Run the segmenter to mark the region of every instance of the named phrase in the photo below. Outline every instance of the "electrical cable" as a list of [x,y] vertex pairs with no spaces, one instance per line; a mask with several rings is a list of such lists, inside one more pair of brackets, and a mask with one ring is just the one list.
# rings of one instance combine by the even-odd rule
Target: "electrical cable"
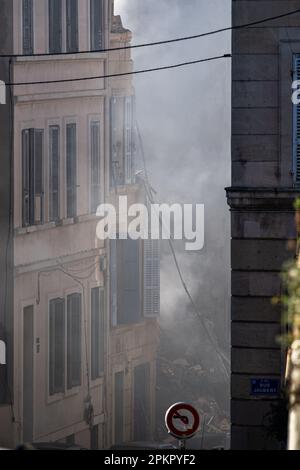
[[219,33],[241,29],[248,28],[294,15],[300,13],[300,9],[290,11],[276,16],[268,17],[255,21],[232,26],[225,27],[198,34],[175,38],[171,39],[138,44],[128,45],[111,48],[107,48],[91,50],[76,51],[56,52],[25,54],[0,54],[0,58],[45,57],[51,56],[50,57],[87,54],[112,52],[117,51],[134,49],[157,46],[192,40],[214,35]]
[[107,74],[99,76],[92,76],[64,79],[28,82],[24,82],[6,83],[5,86],[23,86],[32,85],[53,84],[75,82],[87,81],[91,80],[113,78],[127,76],[135,75],[153,72],[179,68],[191,65],[207,62],[213,61],[226,58],[230,58],[233,56],[229,53],[218,56],[211,57],[203,59],[199,59],[170,65],[145,69],[137,70],[129,72],[125,72],[114,74]]

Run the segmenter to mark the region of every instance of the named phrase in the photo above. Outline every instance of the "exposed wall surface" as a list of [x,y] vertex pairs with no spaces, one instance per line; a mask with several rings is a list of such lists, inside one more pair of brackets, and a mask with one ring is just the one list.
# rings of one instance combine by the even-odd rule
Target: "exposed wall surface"
[[[291,99],[292,89],[293,54],[300,53],[300,14],[248,28],[233,30],[232,101],[232,185],[227,194],[232,213],[232,306],[231,310],[232,326],[232,384],[231,395],[232,445],[233,449],[263,449],[279,446],[268,434],[268,414],[278,399],[278,394],[265,391],[258,395],[251,388],[251,379],[272,379],[280,382],[283,376],[285,364],[285,355],[276,339],[281,332],[280,321],[281,311],[271,304],[272,297],[281,294],[280,272],[284,261],[292,257],[294,253],[287,249],[295,246],[291,242],[295,237],[293,214],[293,202],[298,192],[294,185],[292,152],[293,132],[293,107]],[[285,13],[299,8],[300,2],[293,0],[233,0],[233,25],[238,25]]]

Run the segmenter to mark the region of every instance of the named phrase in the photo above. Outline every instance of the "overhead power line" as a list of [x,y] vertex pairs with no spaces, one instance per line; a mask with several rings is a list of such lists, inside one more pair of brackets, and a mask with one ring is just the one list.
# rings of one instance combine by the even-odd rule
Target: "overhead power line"
[[164,66],[139,70],[114,74],[109,74],[98,76],[91,76],[74,78],[66,79],[61,79],[46,81],[22,82],[13,82],[4,84],[7,86],[24,86],[29,85],[52,84],[74,82],[85,81],[99,79],[113,78],[131,75],[143,74],[152,72],[165,70],[178,68],[182,67],[196,64],[206,62],[217,60],[225,58],[231,58],[231,54],[226,54],[222,55],[213,57],[180,63]]
[[72,51],[60,52],[54,53],[50,52],[46,53],[18,54],[0,54],[0,58],[9,58],[32,57],[38,57],[74,55],[97,53],[101,53],[140,48],[158,46],[191,40],[205,37],[228,31],[252,27],[272,21],[288,17],[300,13],[300,9],[290,11],[276,16],[268,17],[258,20],[238,25],[230,26],[206,32],[193,35],[175,38],[171,39],[131,45],[132,44],[111,48],[105,48],[92,50]]

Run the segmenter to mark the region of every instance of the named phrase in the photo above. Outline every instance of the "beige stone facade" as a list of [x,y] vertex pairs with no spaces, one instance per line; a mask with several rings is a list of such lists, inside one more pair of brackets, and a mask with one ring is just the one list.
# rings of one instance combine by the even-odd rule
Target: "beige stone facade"
[[[13,261],[11,359],[8,363],[11,394],[0,407],[0,445],[13,446],[24,441],[69,441],[85,447],[106,448],[118,441],[130,441],[138,438],[137,416],[145,406],[145,416],[140,421],[147,424],[147,437],[151,438],[154,430],[156,355],[158,336],[157,319],[143,317],[143,244],[139,247],[140,305],[139,318],[126,323],[112,320],[111,263],[109,242],[96,241],[97,219],[94,212],[92,187],[96,188],[99,203],[114,199],[117,194],[130,194],[134,202],[142,188],[136,183],[133,170],[131,181],[115,182],[112,177],[114,170],[113,153],[120,143],[113,140],[112,108],[112,100],[134,96],[131,76],[121,78],[20,86],[12,87],[13,117],[13,166],[13,226],[11,232],[13,243],[12,257]],[[94,17],[101,8],[101,49],[127,45],[131,40],[131,33],[123,28],[120,18],[113,15],[113,1],[78,0],[74,23],[69,10],[71,2],[61,1],[59,6],[46,0],[13,0],[13,10],[6,6],[13,33],[13,50],[7,43],[5,52],[23,55],[24,40],[30,42],[34,54],[49,53],[51,29],[49,16],[57,8],[61,8],[61,52],[68,50],[68,41],[76,41],[78,51],[89,51],[99,39],[97,30],[93,40]],[[100,76],[130,71],[132,67],[130,49],[120,51],[13,58],[10,78],[15,83],[60,80],[79,77]],[[24,14],[32,18],[32,33],[24,33]],[[129,152],[134,152],[134,146],[123,128],[124,141],[121,146],[131,145]],[[126,150],[118,149],[118,176]],[[102,306],[101,319],[97,319],[99,306],[92,296],[92,289]],[[64,358],[63,372],[54,367],[59,363],[57,358]],[[34,171],[34,177],[24,175],[28,168]],[[60,314],[59,305],[64,306],[64,315]],[[92,168],[91,158],[98,159]],[[38,148],[39,135],[43,141]],[[119,301],[118,311],[124,307]]]

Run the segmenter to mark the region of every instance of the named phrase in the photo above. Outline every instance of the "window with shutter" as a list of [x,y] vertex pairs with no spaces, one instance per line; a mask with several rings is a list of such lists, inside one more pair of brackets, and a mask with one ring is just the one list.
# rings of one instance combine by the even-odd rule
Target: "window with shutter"
[[67,0],[66,5],[66,20],[67,24],[66,27],[66,38],[67,52],[74,52],[78,51],[78,0]]
[[111,322],[113,326],[117,326],[117,292],[118,288],[117,271],[117,240],[110,240],[110,294]]
[[98,207],[101,201],[101,164],[100,141],[100,121],[92,121],[90,127],[90,180],[91,184],[90,189],[90,202],[91,206],[90,209],[92,213],[96,213]]
[[50,395],[64,392],[65,388],[65,318],[64,299],[53,299],[50,302],[49,335],[49,391]]
[[111,316],[113,325],[122,325],[136,323],[141,320],[140,271],[140,241],[128,239],[126,240],[110,240],[110,279],[111,301]]
[[104,323],[104,292],[102,288],[96,287],[91,290],[91,363],[92,381],[102,376],[104,369],[104,344],[105,340]]
[[115,374],[114,387],[114,436],[115,444],[120,444],[124,442],[124,372],[122,371]]
[[59,126],[50,126],[49,133],[49,215],[50,221],[55,221],[59,219],[60,215],[59,204],[60,206],[59,188],[60,170],[59,172],[60,160],[60,130]]
[[44,183],[43,170],[44,148],[44,131],[40,129],[31,129],[22,130],[22,191],[23,195],[22,210],[22,216],[23,226],[26,226],[43,223],[43,206],[44,198],[43,189]]
[[159,240],[153,240],[149,239],[143,241],[144,249],[144,254],[143,258],[144,262],[143,271],[143,309],[145,317],[153,317],[160,314],[160,247]]
[[103,14],[104,10],[103,5],[103,0],[90,0],[90,34],[91,50],[101,50],[103,47]]
[[125,177],[125,184],[132,184],[134,179],[134,137],[133,118],[134,100],[133,95],[129,97],[125,97],[125,102],[124,109],[125,113],[124,124],[124,149],[125,153],[124,157]]
[[81,385],[81,309],[82,305],[81,294],[72,294],[67,297],[67,388],[69,389]]
[[76,124],[72,123],[67,125],[66,132],[66,170],[67,204],[67,218],[75,217],[77,214],[77,165],[76,132]]
[[[293,168],[294,180],[295,184],[300,185],[300,105],[294,104],[293,128]],[[294,58],[294,80],[300,80],[300,55],[296,55]]]
[[62,52],[62,0],[48,0],[49,4],[49,51],[51,53],[58,53]]
[[33,44],[34,40],[33,19],[33,0],[23,0],[22,5],[22,16],[23,38],[23,54],[33,54],[34,50]]
[[121,185],[124,185],[125,181],[124,168],[124,97],[111,97],[111,121],[110,164],[111,186],[113,187]]
[[147,441],[149,438],[149,434],[151,427],[151,419],[150,392],[150,364],[149,363],[145,364],[142,364],[134,368],[134,440]]
[[111,163],[110,167],[111,175],[111,187],[115,186],[134,183],[135,163],[135,139],[134,116],[134,98],[133,96],[126,97],[111,97]]

